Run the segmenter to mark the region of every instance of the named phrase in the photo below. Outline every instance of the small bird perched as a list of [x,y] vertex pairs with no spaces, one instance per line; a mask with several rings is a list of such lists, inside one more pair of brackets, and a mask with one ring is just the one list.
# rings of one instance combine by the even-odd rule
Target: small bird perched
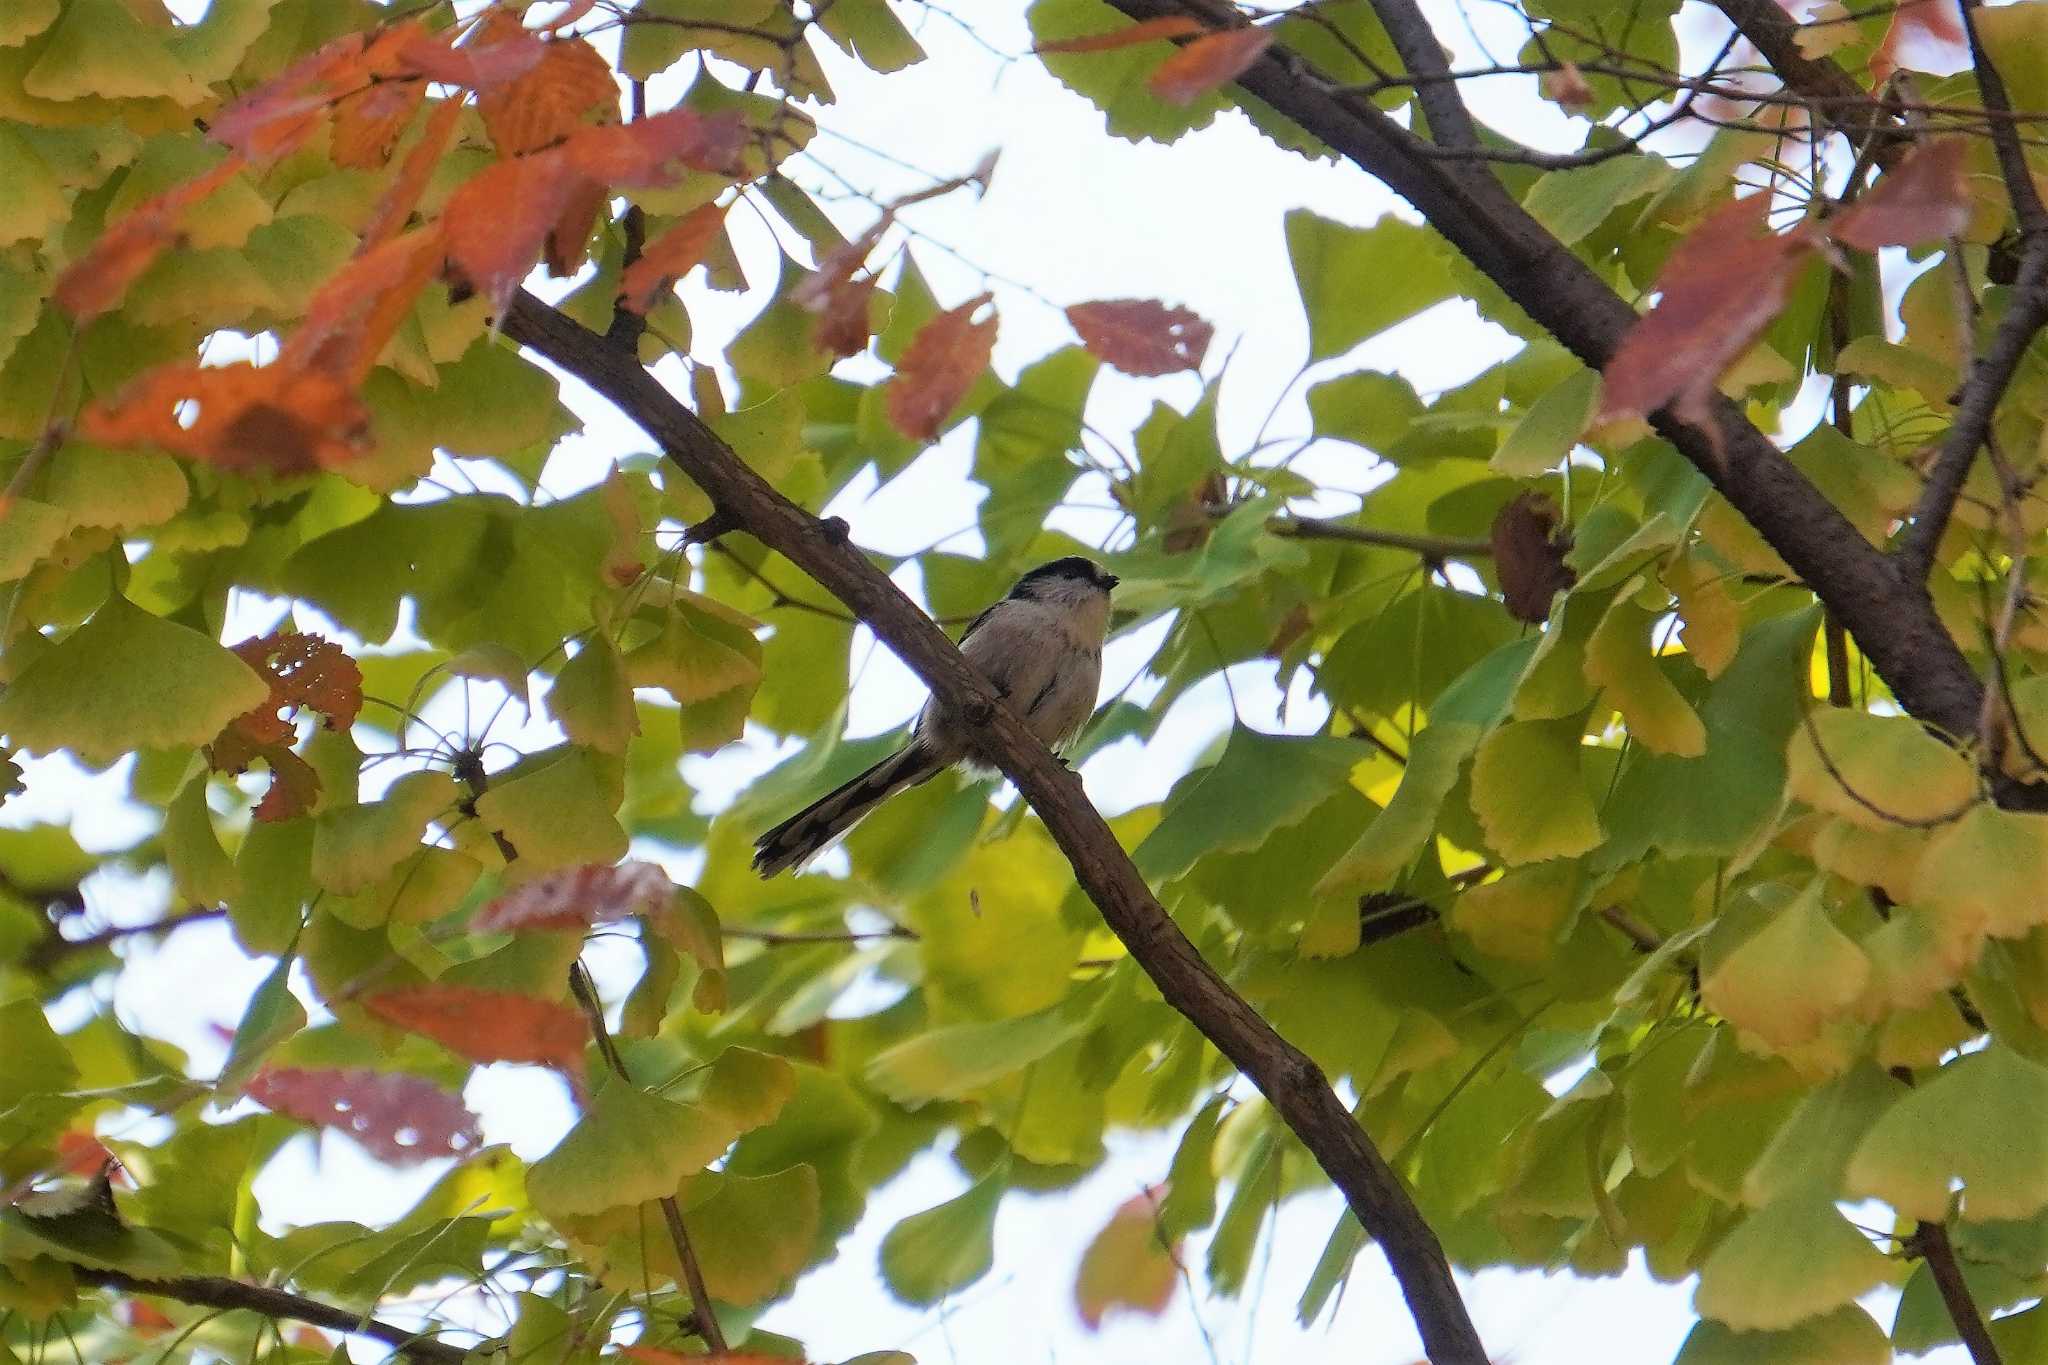
[[[1020,578],[1006,598],[983,611],[960,636],[961,653],[1018,712],[1029,731],[1056,750],[1075,737],[1094,710],[1100,681],[1101,655],[1110,613],[1110,592],[1120,580],[1086,557],[1069,556],[1035,567]],[[906,746],[758,837],[753,866],[768,878],[825,850],[886,799],[961,762],[975,768],[970,731],[962,718],[942,710],[934,697],[921,712]]]

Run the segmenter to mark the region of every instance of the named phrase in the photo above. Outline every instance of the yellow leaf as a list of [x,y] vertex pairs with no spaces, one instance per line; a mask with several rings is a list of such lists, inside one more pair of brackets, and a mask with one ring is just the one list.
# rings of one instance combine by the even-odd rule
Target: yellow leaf
[[1819,867],[1860,885],[1880,887],[1897,902],[1912,899],[1921,861],[1930,841],[1926,831],[1892,824],[1874,829],[1828,816],[1813,836],[1810,855]]
[[1884,717],[1847,709],[1824,709],[1810,716],[1811,724],[1795,728],[1788,746],[1789,793],[1813,807],[1874,830],[1903,823],[1929,823],[1958,816],[1979,791],[1975,772],[1963,753],[1933,737],[1916,721],[1903,716]]
[[1706,751],[1705,729],[1699,717],[1663,671],[1652,651],[1658,616],[1638,606],[1626,594],[1616,599],[1587,643],[1584,666],[1587,680],[1602,688],[1605,702],[1623,715],[1632,738],[1653,751],[1685,757],[1698,757]]
[[1462,893],[1451,910],[1451,926],[1468,937],[1482,953],[1517,963],[1536,966],[1548,961],[1563,937],[1566,926],[1580,905],[1581,869],[1574,860],[1562,859],[1510,870],[1497,879]]
[[1935,910],[1959,925],[1971,925],[1994,937],[2016,938],[2048,920],[2048,816],[1982,805],[1934,836],[1921,863],[1913,900]]
[[1678,556],[1664,567],[1664,581],[1675,597],[1682,624],[1679,638],[1707,678],[1718,678],[1735,656],[1739,643],[1740,609],[1726,586],[1726,578],[1695,553]]
[[1604,835],[1582,772],[1580,726],[1576,720],[1513,722],[1496,729],[1479,747],[1473,764],[1470,801],[1491,846],[1509,866],[1578,855],[1598,846]]
[[1819,1041],[1829,1023],[1848,1014],[1862,995],[1871,976],[1871,964],[1861,949],[1832,923],[1821,902],[1822,883],[1818,878],[1788,904],[1770,913],[1764,925],[1702,973],[1701,996],[1703,1003],[1733,1023],[1743,1038],[1763,1051],[1777,1053]]

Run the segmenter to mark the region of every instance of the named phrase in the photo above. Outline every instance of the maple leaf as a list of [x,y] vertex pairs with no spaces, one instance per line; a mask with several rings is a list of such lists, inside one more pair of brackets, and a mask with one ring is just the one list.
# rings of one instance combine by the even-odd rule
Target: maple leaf
[[617,114],[618,87],[612,69],[601,53],[582,38],[564,38],[542,43],[539,61],[515,78],[478,96],[477,108],[491,140],[503,156],[517,155],[546,148],[578,129],[592,112]]
[[518,993],[446,984],[429,984],[381,992],[360,999],[365,1010],[390,1024],[433,1040],[475,1062],[514,1062],[547,1065],[576,1077],[582,1074],[586,1024],[574,1009],[559,1002]]
[[1502,507],[1491,527],[1493,558],[1508,612],[1518,620],[1539,624],[1547,619],[1552,596],[1576,583],[1576,573],[1563,561],[1572,544],[1570,534],[1559,534],[1559,512],[1547,494],[1528,489]]
[[1694,422],[1703,418],[1720,375],[1744,353],[1784,305],[1795,277],[1817,249],[1816,238],[1805,230],[1777,236],[1767,229],[1770,195],[1757,195],[1728,203],[1700,223],[1672,252],[1656,281],[1660,296],[1656,306],[1633,324],[1605,366],[1602,409],[1595,422],[1649,414],[1671,402],[1676,415]]
[[476,913],[470,926],[477,932],[554,932],[574,930],[654,912],[668,905],[675,893],[673,882],[660,867],[641,861],[626,861],[616,865],[590,864],[556,870],[496,898]]
[[230,155],[207,171],[137,205],[96,239],[89,251],[69,265],[58,278],[52,296],[57,306],[79,322],[89,321],[118,306],[127,290],[155,261],[164,250],[180,241],[185,214],[195,205],[240,172],[246,163],[240,155]]
[[1136,22],[1120,29],[1036,44],[1033,51],[1039,53],[1087,53],[1109,51],[1141,43],[1197,35],[1205,32],[1206,28],[1199,20],[1187,15],[1168,15]]
[[697,207],[644,247],[640,256],[622,273],[619,296],[621,306],[632,312],[645,314],[657,297],[697,265],[721,229],[727,209],[714,203]]
[[1836,241],[1870,252],[1886,246],[1905,246],[1958,235],[1968,226],[1974,209],[1962,166],[1966,149],[1962,138],[1945,138],[1923,143],[1882,177],[1871,191],[1825,224],[1828,235]]
[[871,275],[861,280],[847,282],[833,292],[826,304],[815,332],[815,343],[819,349],[842,358],[858,354],[866,349],[872,334],[871,300],[879,284],[879,277]]
[[1168,307],[1154,300],[1113,300],[1075,304],[1066,309],[1066,315],[1089,352],[1127,374],[1144,377],[1164,375],[1184,370],[1198,370],[1213,335],[1213,327],[1189,309]]
[[249,1082],[244,1093],[267,1108],[303,1122],[346,1132],[375,1156],[389,1163],[402,1164],[470,1154],[481,1144],[480,1120],[463,1103],[461,1097],[419,1076],[361,1068],[263,1068]]
[[[367,449],[368,413],[351,385],[333,375],[295,365],[274,364],[264,367],[239,362],[226,366],[164,365],[146,373],[125,389],[114,404],[89,407],[79,425],[87,440],[113,446],[151,445],[229,470],[257,470],[285,476],[343,466]],[[190,418],[180,422],[181,408]]]
[[1256,62],[1272,42],[1273,34],[1268,28],[1242,27],[1211,33],[1189,42],[1160,65],[1148,80],[1148,87],[1154,95],[1171,104],[1186,105],[1236,78]]
[[908,438],[925,441],[935,439],[943,424],[990,362],[998,322],[994,314],[977,323],[972,316],[993,298],[988,292],[931,319],[920,328],[898,365],[896,377],[887,386],[886,405],[891,422]]
[[426,83],[418,80],[381,82],[340,98],[335,104],[328,152],[338,167],[375,170],[387,164],[400,138],[425,100]]

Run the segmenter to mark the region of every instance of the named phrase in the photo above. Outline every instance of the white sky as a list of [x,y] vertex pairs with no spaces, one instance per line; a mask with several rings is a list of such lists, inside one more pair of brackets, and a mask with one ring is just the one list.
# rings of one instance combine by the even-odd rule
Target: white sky
[[[902,4],[932,60],[881,79],[819,47],[840,102],[827,112],[814,152],[843,176],[885,197],[929,182],[857,149],[882,148],[939,177],[963,173],[996,147],[1003,155],[986,199],[960,194],[907,211],[905,221],[1021,289],[994,284],[1003,321],[995,361],[1003,375],[1072,339],[1058,307],[1095,298],[1150,297],[1190,307],[1217,326],[1211,361],[1232,356],[1220,406],[1225,449],[1246,445],[1306,353],[1306,333],[1281,234],[1283,213],[1299,205],[1358,225],[1405,206],[1363,173],[1278,151],[1234,112],[1171,148],[1107,138],[1094,108],[1057,85],[1028,52],[1022,3],[979,6],[971,37],[957,20]],[[1285,1204],[1243,1302],[1179,1296],[1162,1319],[1121,1318],[1090,1334],[1072,1311],[1071,1281],[1084,1245],[1119,1202],[1164,1175],[1177,1135],[1114,1138],[1103,1168],[1070,1193],[1008,1198],[998,1221],[995,1272],[937,1311],[910,1310],[891,1299],[875,1272],[880,1238],[899,1218],[953,1196],[968,1183],[944,1155],[926,1155],[871,1201],[867,1219],[762,1325],[803,1339],[820,1361],[896,1346],[928,1362],[1411,1362],[1421,1354],[1414,1328],[1378,1253],[1362,1255],[1338,1314],[1304,1331],[1292,1311],[1340,1206],[1332,1193]],[[1465,1282],[1470,1308],[1497,1359],[1531,1365],[1666,1361],[1691,1327],[1690,1286],[1659,1286],[1638,1268],[1614,1282],[1492,1271]],[[223,1056],[214,1024],[232,1027],[270,964],[245,958],[220,925],[197,925],[156,947],[135,943],[114,1004],[129,1024],[187,1047],[201,1076]],[[342,1138],[293,1141],[257,1183],[268,1224],[397,1217],[439,1173],[438,1165],[394,1173]],[[974,550],[969,433],[961,432],[878,495],[864,479],[833,504],[861,544],[901,554],[958,527],[969,532],[947,548]],[[1400,371],[1424,394],[1460,383],[1510,350],[1503,335],[1454,302],[1383,334],[1311,377],[1364,367]],[[1110,812],[1154,799],[1231,720],[1225,685],[1215,678],[1182,698],[1150,746],[1125,742],[1086,765],[1090,794]],[[550,1148],[574,1117],[558,1084],[529,1068],[484,1069],[467,1090],[488,1135],[532,1159]],[[0,822],[72,818],[89,847],[117,847],[149,827],[115,798],[121,788],[50,761],[32,767],[29,796],[10,802]],[[616,454],[649,448],[643,436],[573,382],[564,397],[588,424],[548,473],[557,494],[594,480]],[[856,645],[855,732],[900,725],[922,699],[914,678],[863,635]],[[1088,416],[1106,432],[1127,433],[1156,397],[1186,408],[1198,393],[1194,378],[1139,383],[1103,371]],[[1566,121],[1516,83],[1497,81],[1473,96],[1479,110],[1526,140],[1575,146]],[[712,759],[689,761],[688,778],[714,808],[777,755],[758,735]],[[722,296],[687,288],[699,358],[710,362],[766,295]],[[1381,477],[1354,446],[1325,445],[1298,466],[1333,488],[1363,490]],[[1261,729],[1281,729],[1270,668],[1246,664],[1230,677],[1242,718]],[[989,287],[977,271],[923,243],[916,258],[948,307]],[[93,910],[117,922],[149,920],[162,908],[165,886],[96,885]],[[1522,33],[1507,7],[1472,5],[1470,18],[1490,49],[1512,54]],[[750,279],[773,285],[774,247],[737,212],[732,217]],[[1105,689],[1130,680],[1159,637],[1155,629],[1109,653]],[[1481,60],[1466,22],[1437,0],[1429,8],[1460,63]],[[600,943],[593,956],[602,981],[629,981],[631,951]],[[1307,431],[1301,384],[1282,408],[1277,430]],[[1284,729],[1312,729],[1322,712],[1301,693]],[[873,211],[853,202],[834,210],[843,227],[866,227]],[[1098,540],[1109,520],[1081,514],[1067,527]],[[252,629],[270,625],[274,604],[243,603]],[[548,726],[513,727],[514,742],[550,743]],[[800,158],[790,172],[810,187],[832,182]],[[172,0],[190,18],[206,0]],[[1185,1260],[1199,1268],[1205,1247],[1197,1240]]]

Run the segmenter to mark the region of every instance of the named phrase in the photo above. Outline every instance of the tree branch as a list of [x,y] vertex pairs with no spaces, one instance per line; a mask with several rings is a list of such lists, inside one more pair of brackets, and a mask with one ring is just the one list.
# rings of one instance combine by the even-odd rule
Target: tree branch
[[1447,537],[1372,528],[1322,518],[1289,516],[1272,518],[1266,528],[1274,534],[1290,538],[1340,540],[1371,546],[1408,550],[1430,559],[1466,558],[1492,555],[1492,544],[1488,539]]
[[521,292],[502,322],[506,335],[586,382],[644,428],[720,509],[839,598],[921,677],[941,704],[963,715],[988,717],[980,735],[984,750],[1036,811],[1105,921],[1172,1005],[1254,1082],[1327,1173],[1367,1231],[1379,1241],[1401,1285],[1429,1356],[1440,1365],[1483,1365],[1487,1358],[1440,1245],[1404,1188],[1312,1059],[1283,1039],[1206,961],[1165,912],[1084,792],[1080,778],[1060,765],[932,622],[848,540],[778,494],[633,359],[531,295]]
[[1919,1253],[1927,1265],[1953,1324],[1970,1354],[1973,1365],[2002,1365],[2002,1357],[1985,1320],[1979,1311],[1964,1279],[1945,1226],[1939,1223],[1921,1223],[1909,1240],[1908,1247]]
[[346,1334],[368,1337],[393,1347],[400,1356],[431,1365],[460,1365],[471,1356],[467,1349],[424,1336],[419,1332],[282,1290],[223,1277],[193,1276],[161,1280],[141,1280],[119,1272],[73,1265],[73,1272],[84,1282],[129,1293],[170,1299],[195,1306],[256,1313],[268,1318],[304,1322]]
[[[1715,400],[1707,423],[1694,426],[1666,409],[1652,415],[1652,424],[1730,501],[1841,621],[1908,712],[1955,735],[1973,733],[1984,687],[1916,584],[1909,589],[1893,561],[1863,536],[1732,402]],[[1400,194],[1516,304],[1590,367],[1603,367],[1637,317],[1633,308],[1522,209],[1494,179],[1432,159],[1433,148],[1369,104],[1349,98],[1296,53],[1264,55],[1237,83]],[[1142,20],[1181,12],[1176,0],[1110,0],[1126,16]]]
[[126,926],[111,926],[79,939],[64,939],[51,924],[49,935],[24,953],[20,964],[27,970],[44,974],[66,958],[108,947],[127,938],[140,935],[165,936],[184,925],[224,918],[226,910],[218,906],[189,908],[148,923]]
[[1811,108],[1827,123],[1846,136],[1857,149],[1870,148],[1871,159],[1881,166],[1889,166],[1913,140],[1914,132],[1895,123],[1890,110],[1861,86],[1830,56],[1809,57],[1800,47],[1798,37],[1802,26],[1775,0],[1713,0],[1717,8],[1758,51],[1788,89],[1815,101]]

